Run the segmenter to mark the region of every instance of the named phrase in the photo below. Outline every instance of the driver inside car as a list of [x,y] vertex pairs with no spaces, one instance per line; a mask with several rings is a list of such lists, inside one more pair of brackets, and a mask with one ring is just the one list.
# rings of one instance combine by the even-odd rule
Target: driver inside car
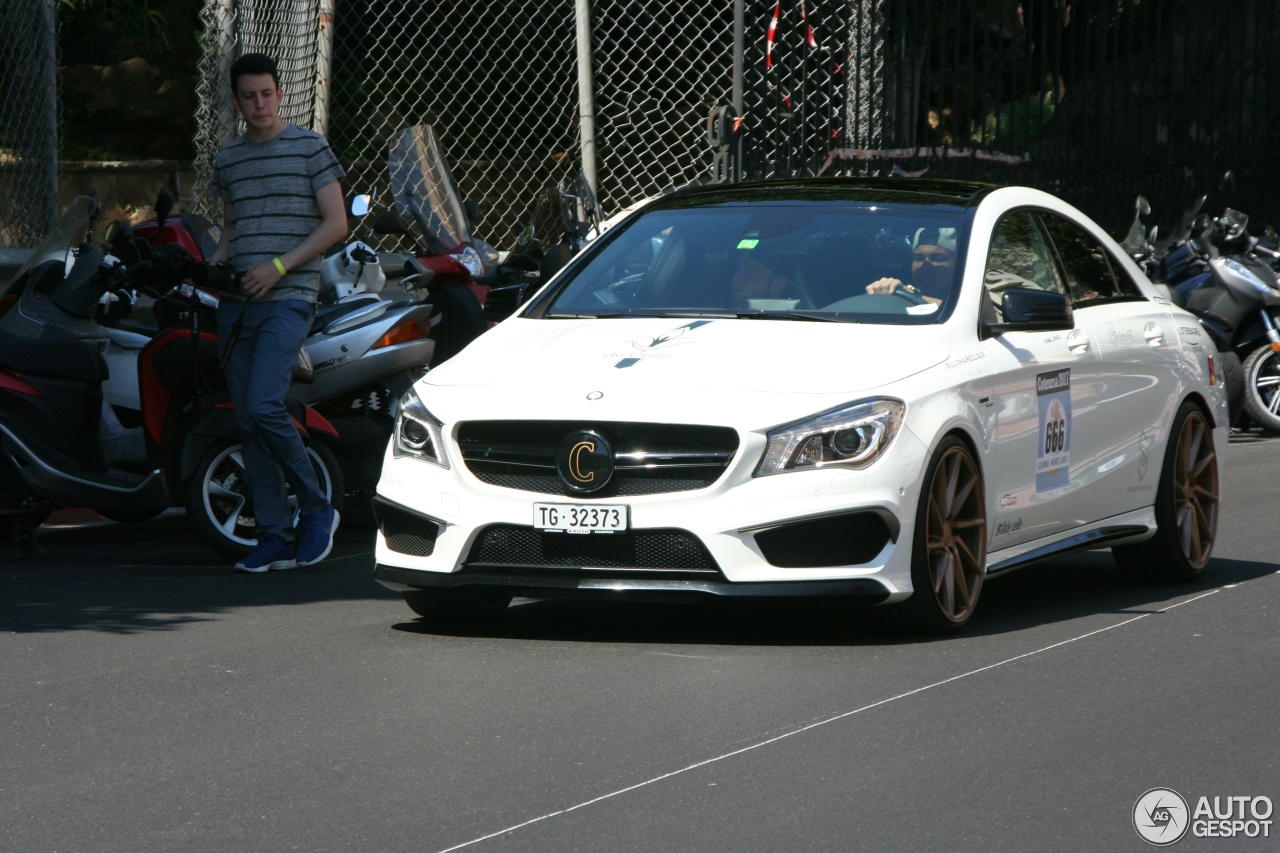
[[738,249],[735,268],[731,281],[733,307],[745,310],[758,310],[783,306],[764,305],[761,300],[784,300],[789,308],[794,304],[795,299],[785,299],[792,280],[786,275],[788,265],[784,257],[766,248],[760,247],[751,249]]
[[912,282],[907,284],[896,278],[884,277],[866,286],[867,294],[891,294],[901,292],[921,302],[940,304],[949,294],[953,283],[956,261],[957,235],[956,228],[921,228],[916,231],[913,243],[913,255],[911,268]]

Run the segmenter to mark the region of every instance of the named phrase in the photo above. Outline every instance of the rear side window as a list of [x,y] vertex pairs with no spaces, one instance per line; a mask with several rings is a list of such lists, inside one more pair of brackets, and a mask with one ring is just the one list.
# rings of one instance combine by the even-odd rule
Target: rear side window
[[1041,213],[1041,218],[1052,240],[1064,270],[1073,306],[1077,309],[1120,299],[1142,298],[1138,290],[1121,271],[1118,277],[1106,250],[1093,236],[1077,224],[1059,215],[1047,211]]

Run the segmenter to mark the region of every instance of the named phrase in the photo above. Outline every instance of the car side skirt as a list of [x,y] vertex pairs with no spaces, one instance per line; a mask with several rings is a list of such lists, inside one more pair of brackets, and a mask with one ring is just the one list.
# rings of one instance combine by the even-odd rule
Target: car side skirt
[[1055,557],[1079,551],[1106,548],[1116,545],[1140,542],[1152,536],[1157,528],[1153,506],[1092,523],[1083,529],[1078,528],[1059,538],[1034,540],[1004,550],[988,553],[986,576],[1001,575]]

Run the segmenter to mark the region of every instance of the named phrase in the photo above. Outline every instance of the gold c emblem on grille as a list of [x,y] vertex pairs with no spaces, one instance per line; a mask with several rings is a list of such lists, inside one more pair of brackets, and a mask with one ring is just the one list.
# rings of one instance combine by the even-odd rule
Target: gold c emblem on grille
[[592,483],[595,479],[595,472],[588,472],[584,473],[581,469],[580,460],[582,453],[593,453],[596,449],[596,443],[589,441],[579,441],[570,451],[568,459],[570,475],[579,483]]

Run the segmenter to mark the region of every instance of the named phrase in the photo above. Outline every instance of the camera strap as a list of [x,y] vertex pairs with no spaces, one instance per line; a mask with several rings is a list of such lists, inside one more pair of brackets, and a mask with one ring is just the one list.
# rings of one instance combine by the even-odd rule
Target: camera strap
[[242,307],[227,336],[226,343],[218,363],[216,371],[207,384],[202,384],[199,380],[199,362],[200,328],[199,312],[201,305],[198,292],[193,286],[191,296],[190,325],[193,348],[192,386],[197,394],[204,394],[221,384],[229,360],[243,328],[244,313],[248,303],[242,301]]

